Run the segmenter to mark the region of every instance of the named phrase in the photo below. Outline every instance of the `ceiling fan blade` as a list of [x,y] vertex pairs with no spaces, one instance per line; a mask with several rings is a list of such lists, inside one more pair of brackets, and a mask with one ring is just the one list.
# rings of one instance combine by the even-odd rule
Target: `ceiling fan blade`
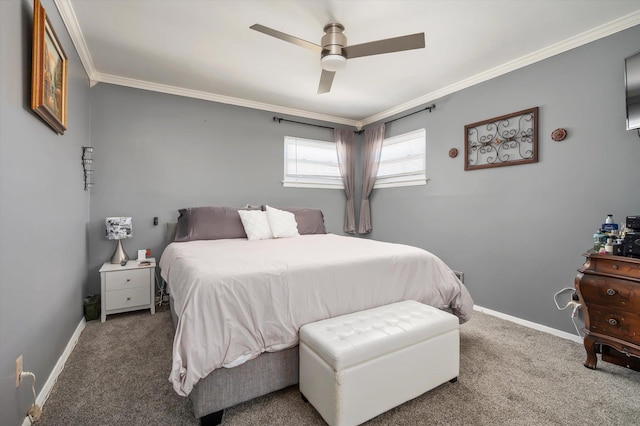
[[322,47],[313,43],[307,41],[290,35],[264,26],[259,24],[255,24],[249,27],[254,30],[296,45],[313,51],[317,53],[321,53]]
[[343,51],[346,55],[347,59],[361,57],[407,50],[417,49],[425,47],[425,41],[424,32],[411,35],[403,36],[375,41],[347,47],[343,48]]
[[323,69],[321,74],[320,81],[317,93],[318,94],[328,93],[330,91],[335,74],[335,72],[329,71]]

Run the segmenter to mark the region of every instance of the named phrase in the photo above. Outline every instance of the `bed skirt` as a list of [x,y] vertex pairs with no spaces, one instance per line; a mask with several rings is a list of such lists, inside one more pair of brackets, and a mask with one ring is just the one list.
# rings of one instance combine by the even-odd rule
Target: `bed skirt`
[[[193,411],[196,418],[202,417],[269,393],[297,384],[299,380],[299,363],[298,346],[277,352],[265,352],[260,356],[233,368],[223,368],[217,369],[207,376],[196,383],[189,396],[192,402]],[[173,308],[173,300],[170,296],[170,305],[174,328],[177,323],[177,317]]]

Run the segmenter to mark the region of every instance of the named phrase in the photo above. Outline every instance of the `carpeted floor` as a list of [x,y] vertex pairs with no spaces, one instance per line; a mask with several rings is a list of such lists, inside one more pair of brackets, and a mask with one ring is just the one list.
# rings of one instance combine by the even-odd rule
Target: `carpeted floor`
[[[461,326],[461,371],[458,382],[445,384],[370,421],[369,425],[640,425],[640,373],[599,361],[597,370],[589,370],[582,365],[585,355],[582,345],[476,312],[471,321]],[[87,325],[43,408],[40,425],[199,425],[191,411],[190,399],[176,396],[168,380],[173,332],[169,311],[161,309],[155,316],[143,311],[109,316],[107,322],[91,321]],[[225,410],[223,425],[324,425],[323,421],[310,404],[304,404],[295,386]]]

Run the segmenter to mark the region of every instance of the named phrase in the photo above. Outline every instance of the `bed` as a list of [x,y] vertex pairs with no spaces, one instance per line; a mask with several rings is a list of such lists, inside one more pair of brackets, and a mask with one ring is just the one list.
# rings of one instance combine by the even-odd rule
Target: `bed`
[[303,324],[404,300],[414,300],[453,312],[463,323],[470,318],[473,306],[471,296],[452,270],[437,256],[416,247],[332,234],[302,232],[298,237],[251,240],[247,238],[188,239],[168,244],[160,260],[161,275],[168,284],[176,333],[174,338],[172,368],[169,379],[178,395],[191,397],[195,416],[204,424],[218,424],[225,408],[298,383],[298,330]]

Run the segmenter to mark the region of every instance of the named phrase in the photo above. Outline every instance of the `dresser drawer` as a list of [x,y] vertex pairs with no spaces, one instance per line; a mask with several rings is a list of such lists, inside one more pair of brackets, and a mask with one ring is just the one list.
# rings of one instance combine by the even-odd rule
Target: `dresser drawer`
[[640,279],[640,263],[633,263],[623,258],[621,261],[619,257],[612,256],[608,257],[601,256],[603,257],[595,258],[590,260],[591,264],[590,267],[593,271],[603,273],[615,275],[619,275],[624,277]]
[[618,338],[625,341],[640,345],[640,312],[632,312],[624,310],[612,309],[608,307],[597,305],[588,305],[588,311],[590,326],[590,331]]
[[139,306],[145,305],[149,305],[151,301],[150,298],[150,290],[147,279],[147,285],[144,287],[138,287],[127,289],[108,291],[106,297],[106,310],[113,310]]
[[609,278],[601,276],[584,274],[578,283],[580,295],[587,304],[594,303],[600,305],[623,309],[630,311],[640,312],[640,283],[636,283],[621,279]]
[[137,269],[131,270],[113,271],[106,274],[106,291],[134,288],[141,287],[145,287],[148,291],[150,283],[149,273],[150,269]]

